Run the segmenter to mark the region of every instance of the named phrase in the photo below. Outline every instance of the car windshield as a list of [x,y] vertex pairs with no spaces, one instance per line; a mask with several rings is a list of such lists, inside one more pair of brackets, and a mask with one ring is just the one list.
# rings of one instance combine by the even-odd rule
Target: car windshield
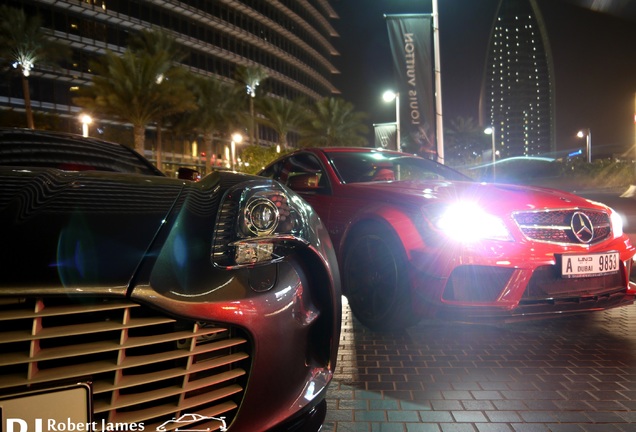
[[344,183],[354,183],[378,181],[415,181],[448,180],[473,181],[467,177],[450,168],[430,160],[418,157],[393,153],[373,152],[329,152],[328,156],[332,165]]

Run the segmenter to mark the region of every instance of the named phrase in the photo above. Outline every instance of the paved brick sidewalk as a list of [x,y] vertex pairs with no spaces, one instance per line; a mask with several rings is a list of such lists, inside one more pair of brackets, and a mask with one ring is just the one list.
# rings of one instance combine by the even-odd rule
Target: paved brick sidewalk
[[345,303],[337,373],[328,395],[328,411],[324,432],[362,431],[367,432],[599,432],[636,431],[636,306],[598,313],[552,320],[493,326],[427,322],[401,333],[373,333],[355,322]]

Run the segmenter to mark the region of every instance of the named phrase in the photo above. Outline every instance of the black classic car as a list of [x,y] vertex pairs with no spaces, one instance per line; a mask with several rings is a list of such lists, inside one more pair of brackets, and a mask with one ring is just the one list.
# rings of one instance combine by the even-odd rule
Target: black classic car
[[295,193],[272,180],[229,172],[214,172],[197,182],[167,177],[129,147],[74,135],[15,129],[0,129],[0,398],[1,430],[48,430],[173,430],[177,428],[218,431],[318,430],[324,418],[326,389],[335,369],[341,317],[339,274],[329,236],[313,210]]

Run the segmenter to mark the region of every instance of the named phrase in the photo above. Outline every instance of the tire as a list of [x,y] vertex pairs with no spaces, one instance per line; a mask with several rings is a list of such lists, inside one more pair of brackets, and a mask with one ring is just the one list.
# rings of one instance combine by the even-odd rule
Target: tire
[[373,330],[398,330],[415,324],[418,320],[413,311],[411,297],[406,254],[400,241],[395,234],[378,224],[369,224],[359,228],[353,233],[346,249],[343,273],[344,291],[355,318],[365,326]]

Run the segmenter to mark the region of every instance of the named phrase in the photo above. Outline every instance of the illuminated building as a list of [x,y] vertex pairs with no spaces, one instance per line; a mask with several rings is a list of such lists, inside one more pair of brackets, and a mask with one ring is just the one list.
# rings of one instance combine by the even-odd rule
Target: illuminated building
[[[41,15],[47,34],[72,46],[73,58],[59,69],[36,64],[29,79],[34,112],[55,114],[72,122],[79,133],[80,127],[77,121],[78,107],[72,105],[73,92],[92,81],[89,63],[107,50],[122,52],[126,49],[130,35],[145,29],[162,28],[175,38],[188,55],[182,64],[195,74],[213,76],[228,81],[235,79],[237,67],[261,67],[268,75],[266,91],[273,95],[293,100],[300,97],[313,101],[340,93],[332,82],[333,75],[339,73],[331,60],[338,55],[330,40],[338,36],[330,21],[339,18],[327,0],[222,0],[214,1],[196,0],[186,1],[114,0],[8,0],[5,5],[23,9],[29,15]],[[0,108],[24,111],[24,102],[21,83],[17,74],[12,74],[10,79],[0,85]],[[272,142],[276,139],[263,129],[261,139]]]
[[535,0],[500,0],[491,36],[482,91],[482,123],[494,126],[496,148],[501,158],[520,156],[540,155],[552,152],[555,148],[554,74],[550,48],[542,17]]

